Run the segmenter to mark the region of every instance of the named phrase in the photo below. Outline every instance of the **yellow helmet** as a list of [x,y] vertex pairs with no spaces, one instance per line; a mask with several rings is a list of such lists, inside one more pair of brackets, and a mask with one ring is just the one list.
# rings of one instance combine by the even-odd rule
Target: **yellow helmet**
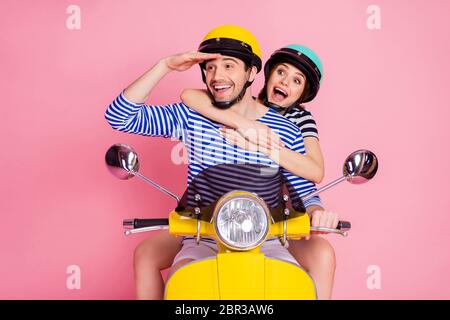
[[262,56],[260,47],[255,37],[247,30],[239,26],[231,25],[224,25],[215,28],[212,30],[205,36],[200,45],[198,51],[206,53],[219,53],[221,54],[235,57],[244,61],[247,65],[256,67],[258,72],[262,69]]

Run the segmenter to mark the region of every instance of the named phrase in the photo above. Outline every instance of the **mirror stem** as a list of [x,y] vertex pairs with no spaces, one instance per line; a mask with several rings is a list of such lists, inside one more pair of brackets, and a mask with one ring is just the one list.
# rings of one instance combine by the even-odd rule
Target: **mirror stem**
[[317,190],[316,191],[309,194],[304,197],[301,198],[303,202],[307,201],[308,200],[322,192],[342,182],[343,181],[347,180],[347,176],[342,176],[342,177],[331,182]]
[[135,176],[136,176],[145,182],[151,185],[156,188],[160,191],[171,197],[179,203],[180,200],[178,196],[169,191],[151,180],[144,176],[138,172],[136,172],[132,171],[131,173]]

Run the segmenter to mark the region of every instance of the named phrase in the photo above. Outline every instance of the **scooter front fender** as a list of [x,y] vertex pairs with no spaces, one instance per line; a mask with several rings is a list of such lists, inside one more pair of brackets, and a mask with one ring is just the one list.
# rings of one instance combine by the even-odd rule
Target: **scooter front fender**
[[303,269],[294,264],[266,257],[263,253],[233,252],[231,253],[219,253],[217,256],[192,262],[178,269],[168,280],[166,285],[165,298],[172,300],[261,300],[265,299],[276,300],[281,299],[285,300],[292,299],[299,300],[316,299],[316,292],[313,280]]

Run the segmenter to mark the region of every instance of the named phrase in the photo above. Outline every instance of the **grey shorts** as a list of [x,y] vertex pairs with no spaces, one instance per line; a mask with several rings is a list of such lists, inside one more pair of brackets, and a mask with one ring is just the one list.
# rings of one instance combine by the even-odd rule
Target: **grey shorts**
[[[207,238],[203,239],[202,238],[198,246],[195,239],[189,238],[184,239],[182,248],[174,258],[173,264],[175,264],[182,260],[187,259],[198,260],[203,259],[217,255],[218,249],[214,240]],[[283,247],[278,239],[272,238],[263,243],[261,247],[261,252],[267,257],[289,262],[299,266],[299,265],[295,258],[291,255],[287,249],[288,246]]]

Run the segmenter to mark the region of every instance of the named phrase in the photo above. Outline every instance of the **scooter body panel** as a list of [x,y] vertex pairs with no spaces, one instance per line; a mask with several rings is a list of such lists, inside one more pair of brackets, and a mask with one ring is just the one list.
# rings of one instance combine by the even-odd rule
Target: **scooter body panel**
[[314,282],[308,274],[301,268],[291,263],[265,257],[263,253],[239,252],[230,252],[226,253],[220,253],[215,257],[193,262],[186,265],[177,270],[169,279],[166,285],[165,299],[174,300],[194,300],[198,299],[207,300],[231,300],[296,299],[316,299],[316,294]]
[[175,273],[171,275],[166,284],[165,289],[165,299],[170,300],[219,300],[220,298],[219,285],[217,267],[217,261],[216,257],[206,259],[192,262],[178,269]]

